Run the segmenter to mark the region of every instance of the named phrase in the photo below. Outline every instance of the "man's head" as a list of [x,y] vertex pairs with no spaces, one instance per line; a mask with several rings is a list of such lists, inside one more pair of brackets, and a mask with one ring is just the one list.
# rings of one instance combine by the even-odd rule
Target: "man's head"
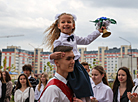
[[89,64],[87,62],[83,62],[81,63],[84,68],[85,68],[88,73],[89,73],[90,69],[89,68]]
[[31,74],[32,68],[33,67],[29,64],[25,64],[22,68],[22,69],[25,75],[26,74],[28,78]]
[[65,73],[66,71],[66,73],[71,72],[74,70],[74,63],[75,63],[74,59],[75,57],[73,51],[72,52],[73,47],[67,46],[57,46],[56,49],[55,47],[53,52],[64,52],[65,54],[65,56],[64,56],[60,59],[55,60],[55,63],[57,67],[57,72],[61,72]]

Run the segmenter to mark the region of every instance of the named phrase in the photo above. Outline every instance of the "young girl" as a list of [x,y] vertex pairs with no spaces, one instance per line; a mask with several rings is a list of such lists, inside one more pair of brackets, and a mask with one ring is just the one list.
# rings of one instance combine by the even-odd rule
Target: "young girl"
[[106,74],[106,73],[102,66],[95,66],[92,70],[92,77],[94,84],[92,84],[93,91],[94,93],[94,97],[95,99],[92,98],[93,101],[96,100],[99,102],[112,102],[113,100],[113,94],[112,90],[108,85]]
[[[16,89],[14,97],[14,101],[17,102],[34,102],[34,91],[30,84],[30,83],[26,75],[25,74],[21,74],[20,76],[19,74],[18,81],[16,87]],[[29,101],[26,101],[27,100]]]
[[114,97],[113,101],[116,102],[128,102],[129,100],[127,96],[127,92],[131,92],[132,88],[133,88],[134,84],[132,80],[132,78],[129,72],[129,69],[125,67],[122,67],[118,69],[117,75],[113,85],[113,89]]
[[[90,82],[88,73],[86,71],[83,67],[79,62],[80,54],[77,49],[77,45],[87,45],[91,43],[93,41],[99,36],[100,36],[100,32],[104,32],[103,31],[102,29],[106,27],[102,27],[102,28],[95,31],[86,37],[81,37],[77,36],[73,33],[75,29],[75,24],[76,16],[71,14],[63,13],[55,16],[56,20],[45,32],[48,32],[48,34],[45,38],[45,43],[46,43],[48,47],[53,48],[54,46],[54,48],[61,45],[64,46],[69,46],[73,47],[73,51],[75,56],[75,60],[74,71],[70,73],[69,74],[67,79],[69,82],[68,84],[71,88],[75,94],[77,98],[86,97],[92,96],[93,94]],[[55,52],[49,56],[50,62],[54,64],[54,59],[58,59],[65,55],[64,54],[64,53],[59,52]]]
[[4,102],[10,102],[11,98],[12,86],[11,78],[8,72],[6,71],[4,71],[2,72],[3,78],[6,82],[6,92],[4,100]]
[[42,92],[46,85],[48,81],[48,75],[44,73],[42,73],[40,79],[39,83],[36,87],[35,92],[35,100],[38,100],[39,99]]
[[5,97],[6,91],[6,81],[3,79],[2,72],[0,69],[0,102],[3,102]]

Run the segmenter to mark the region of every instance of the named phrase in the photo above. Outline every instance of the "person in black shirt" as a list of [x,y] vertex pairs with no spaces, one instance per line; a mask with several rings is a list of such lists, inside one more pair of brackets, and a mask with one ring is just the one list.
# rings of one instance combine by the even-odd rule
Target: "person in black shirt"
[[22,68],[24,73],[26,74],[35,92],[35,88],[37,84],[36,79],[31,76],[32,66],[29,64],[25,64]]
[[39,84],[38,75],[34,75],[34,77],[36,80],[37,84]]

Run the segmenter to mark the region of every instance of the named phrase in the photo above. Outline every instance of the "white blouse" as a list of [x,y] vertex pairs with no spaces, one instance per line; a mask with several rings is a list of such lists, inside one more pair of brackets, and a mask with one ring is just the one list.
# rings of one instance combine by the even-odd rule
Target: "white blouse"
[[132,81],[135,83],[135,86],[138,85],[138,78],[136,78]]
[[36,86],[35,91],[35,100],[38,100],[44,88],[44,86],[41,82],[41,87],[39,92],[38,89],[38,85]]
[[[30,87],[27,87],[24,91],[23,93],[20,89],[19,89],[15,91],[14,100],[16,102],[25,102],[25,101],[29,96],[29,89]],[[34,91],[32,87],[31,86],[30,93],[30,95],[29,102],[34,102]]]
[[0,79],[0,99],[2,96],[2,83]]
[[[80,58],[80,54],[77,48],[77,45],[87,45],[91,43],[93,41],[99,36],[100,36],[100,32],[97,30],[95,31],[87,36],[88,37],[81,37],[77,36],[74,34],[69,35],[62,33],[60,33],[60,37],[56,40],[54,42],[54,48],[60,45],[63,46],[69,46],[73,47],[73,52],[75,56],[75,60],[79,59]],[[73,35],[74,35],[74,41],[70,40],[70,42],[67,41],[67,38],[72,35]],[[50,60],[50,56],[49,59],[49,61],[53,64],[54,64],[54,60]]]
[[113,100],[113,93],[111,88],[103,83],[103,82],[99,83],[98,85],[92,84],[93,92],[94,92],[94,96],[98,101],[99,102],[112,102]]

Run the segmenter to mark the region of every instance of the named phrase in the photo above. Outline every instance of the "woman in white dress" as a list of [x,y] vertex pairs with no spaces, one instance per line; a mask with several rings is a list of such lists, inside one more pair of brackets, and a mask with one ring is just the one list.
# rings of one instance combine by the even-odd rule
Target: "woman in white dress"
[[48,75],[44,73],[42,73],[40,79],[39,84],[36,86],[35,91],[35,100],[38,100],[39,99],[42,92],[46,85],[48,81]]
[[17,81],[16,89],[14,97],[14,101],[17,102],[34,102],[34,91],[30,84],[30,83],[26,75],[25,74],[21,74],[18,78],[18,83]]

